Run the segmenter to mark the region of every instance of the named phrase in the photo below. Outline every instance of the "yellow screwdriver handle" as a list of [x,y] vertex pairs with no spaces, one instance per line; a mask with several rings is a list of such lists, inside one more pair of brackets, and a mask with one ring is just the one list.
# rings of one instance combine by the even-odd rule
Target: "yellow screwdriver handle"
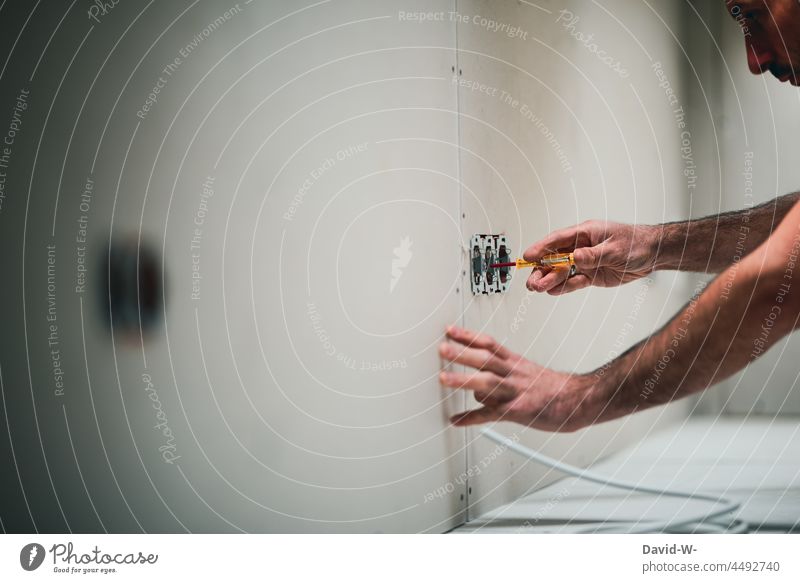
[[573,253],[556,253],[543,256],[540,261],[529,262],[522,259],[517,259],[516,264],[516,268],[533,267],[548,267],[556,269],[563,268],[568,268],[572,277],[576,272],[576,268]]

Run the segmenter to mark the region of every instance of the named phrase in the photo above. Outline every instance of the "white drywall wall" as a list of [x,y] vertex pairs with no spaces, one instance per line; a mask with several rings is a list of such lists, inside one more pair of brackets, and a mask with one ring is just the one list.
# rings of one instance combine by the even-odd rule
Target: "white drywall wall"
[[[680,3],[602,2],[534,2],[461,0],[459,35],[461,80],[468,87],[460,92],[463,193],[466,232],[503,232],[509,236],[516,253],[553,230],[593,218],[624,222],[657,223],[686,217],[690,190],[681,156],[680,107],[688,107],[684,90]],[[659,326],[687,300],[692,291],[683,278],[659,272],[649,284],[641,282],[614,289],[593,289],[558,298],[545,295],[527,295],[522,272],[506,297],[466,298],[464,324],[489,333],[538,362],[562,370],[584,372],[602,365]],[[578,464],[585,464],[686,415],[691,403],[683,402],[568,435],[554,435],[507,425],[502,428],[531,446]],[[470,515],[475,516],[559,476],[507,454],[497,455],[495,447],[469,431],[469,463],[476,476],[471,480]],[[670,104],[663,81],[668,82],[678,102]]]
[[[651,64],[658,60],[677,95],[683,96],[679,2],[645,3],[476,2],[348,0],[304,3],[120,3],[95,23],[73,12],[38,64],[42,48],[21,46],[3,84],[32,89],[25,130],[15,145],[16,166],[1,220],[6,264],[18,285],[3,286],[3,376],[13,433],[23,476],[41,530],[110,531],[444,531],[464,521],[468,502],[476,514],[554,478],[505,454],[492,456],[493,447],[447,425],[448,416],[465,408],[465,395],[439,387],[437,347],[446,324],[457,322],[489,332],[540,362],[563,369],[586,370],[599,365],[663,322],[692,291],[682,279],[657,275],[651,285],[588,291],[561,299],[527,296],[520,278],[506,297],[472,298],[463,247],[473,232],[507,232],[516,251],[554,228],[591,218],[654,222],[685,217],[687,200],[676,118]],[[153,330],[109,333],[102,307],[108,291],[102,276],[110,239],[140,242],[163,260],[166,306]],[[526,431],[521,440],[573,462],[586,463],[685,415],[686,402],[566,437]],[[87,216],[87,289],[77,292],[78,218]],[[54,393],[50,310],[56,313],[64,394]],[[625,79],[605,64],[573,32],[589,34],[630,73]],[[517,105],[459,86],[459,80],[475,80],[510,92]],[[55,306],[48,304],[48,246],[54,246]],[[580,17],[573,30],[555,19],[563,7]],[[81,196],[89,179],[93,185],[88,209]],[[59,23],[52,11],[45,35]],[[541,125],[521,113],[522,102]]]
[[[446,424],[464,398],[439,387],[437,343],[460,314],[456,88],[449,81],[455,61],[455,22],[409,22],[393,2],[343,2],[204,4],[144,11],[118,51],[109,50],[138,13],[121,4],[94,29],[54,110],[50,136],[40,153],[34,191],[40,198],[29,217],[27,293],[42,298],[55,192],[63,179],[55,232],[61,360],[68,386],[65,399],[53,396],[45,301],[31,302],[28,316],[31,368],[49,467],[73,525],[95,523],[64,433],[67,418],[89,488],[112,529],[160,531],[444,531],[464,521],[466,484],[454,482],[467,464],[462,431]],[[139,240],[163,259],[167,301],[159,323],[141,342],[137,331],[109,335],[100,305],[107,291],[101,278],[109,233],[113,240]],[[88,233],[88,284],[86,293],[74,293],[77,217],[88,175],[94,184]],[[452,2],[404,2],[403,11],[452,10]],[[73,123],[88,95],[62,180],[59,171]],[[110,58],[93,91],[91,81],[103,62],[97,46]],[[25,371],[8,366],[6,380],[23,382]]]

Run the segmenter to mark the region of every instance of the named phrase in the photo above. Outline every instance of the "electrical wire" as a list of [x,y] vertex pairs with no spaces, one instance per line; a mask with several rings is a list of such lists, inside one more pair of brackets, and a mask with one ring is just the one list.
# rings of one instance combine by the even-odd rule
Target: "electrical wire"
[[745,521],[725,517],[739,509],[740,504],[721,496],[686,491],[658,488],[609,478],[586,469],[572,466],[525,447],[495,431],[487,428],[481,428],[481,433],[489,439],[528,459],[579,479],[627,491],[711,502],[720,507],[701,514],[685,518],[668,520],[636,522],[629,528],[621,529],[616,525],[609,527],[603,526],[583,532],[620,532],[643,533],[657,532],[680,533],[739,533],[748,532],[749,528]]

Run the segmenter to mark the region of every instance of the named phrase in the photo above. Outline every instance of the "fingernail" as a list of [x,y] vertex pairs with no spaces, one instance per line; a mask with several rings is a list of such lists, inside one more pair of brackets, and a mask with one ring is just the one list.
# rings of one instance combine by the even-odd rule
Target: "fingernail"
[[445,383],[448,381],[449,377],[448,373],[444,372],[441,372],[439,376],[440,382]]
[[439,352],[441,356],[446,357],[448,356],[449,352],[449,348],[448,344],[444,343],[439,346]]

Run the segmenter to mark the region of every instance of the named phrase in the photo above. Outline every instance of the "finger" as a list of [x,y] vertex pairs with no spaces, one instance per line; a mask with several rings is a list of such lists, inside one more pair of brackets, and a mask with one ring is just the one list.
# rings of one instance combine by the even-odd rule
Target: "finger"
[[535,267],[531,274],[526,282],[526,286],[528,290],[533,291],[538,291],[537,285],[538,281],[542,279],[547,272],[544,270]]
[[566,281],[569,276],[569,270],[561,268],[562,269],[553,269],[535,283],[535,285],[532,291],[543,292],[547,292]]
[[508,358],[512,353],[492,337],[486,334],[479,333],[469,330],[454,326],[450,326],[447,330],[447,336],[458,343],[475,348],[480,348],[488,350],[501,358]]
[[464,426],[473,425],[500,420],[503,416],[505,410],[501,407],[481,407],[483,408],[460,413],[451,417],[450,422],[456,426]]
[[579,227],[578,225],[558,230],[551,233],[541,240],[528,247],[523,254],[523,258],[528,261],[532,261],[539,260],[545,254],[550,253],[562,248],[571,249],[575,247],[579,232]]
[[511,401],[508,399],[499,399],[492,396],[482,394],[476,391],[473,395],[475,400],[482,405],[486,407],[494,408],[502,405]]
[[503,385],[499,385],[490,391],[474,391],[473,396],[475,400],[486,406],[498,406],[502,404],[510,402],[515,399],[517,395],[516,391],[509,387]]
[[442,343],[439,349],[440,354],[444,359],[480,370],[494,372],[502,376],[507,376],[512,367],[501,358],[487,350],[471,348],[450,343]]
[[494,373],[482,371],[468,374],[453,372],[444,372],[440,373],[440,381],[445,386],[460,389],[467,389],[475,391],[474,395],[477,400],[493,399],[502,402],[513,399],[516,395],[516,390],[509,386],[503,385],[503,379]]
[[466,374],[455,372],[440,372],[440,380],[443,385],[448,387],[474,390],[489,391],[495,387],[500,383],[501,378],[493,373],[484,371],[480,371]]
[[604,242],[592,247],[580,247],[575,249],[573,254],[576,266],[579,271],[588,271],[597,269],[606,264],[610,258],[611,251],[608,242]]
[[561,295],[582,289],[588,287],[592,284],[592,279],[583,274],[578,274],[571,278],[567,279],[564,283],[549,290],[547,293],[554,296]]

